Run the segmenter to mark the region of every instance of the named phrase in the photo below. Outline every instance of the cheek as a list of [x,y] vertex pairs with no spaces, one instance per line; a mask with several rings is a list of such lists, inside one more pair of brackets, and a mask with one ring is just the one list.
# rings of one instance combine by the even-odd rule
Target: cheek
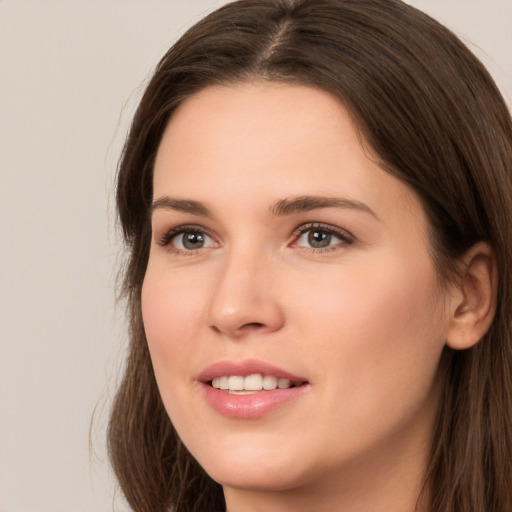
[[294,293],[289,295],[290,303],[295,305],[295,318],[300,318],[311,331],[323,332],[327,343],[332,343],[334,348],[344,344],[359,346],[361,350],[382,349],[403,342],[409,345],[424,338],[437,339],[445,331],[443,298],[438,288],[435,271],[429,261],[412,264],[395,257],[381,257],[373,261],[334,270],[329,269],[323,275],[317,274],[309,280],[294,279]]
[[[407,267],[405,262],[394,260],[394,265],[385,265],[386,272],[359,272],[354,270],[333,281],[324,283],[313,296],[309,294],[307,308],[309,323],[304,326],[308,339],[317,338],[318,342],[310,347],[309,360],[314,361],[313,366],[325,369],[318,377],[327,386],[329,396],[334,397],[353,411],[360,411],[352,418],[362,423],[377,412],[384,418],[388,414],[406,415],[426,399],[432,388],[445,339],[446,321],[443,305],[443,298],[437,288],[436,274],[429,263]],[[400,412],[398,405],[405,407]]]
[[189,399],[183,398],[188,396],[192,379],[189,371],[197,358],[198,320],[201,316],[200,299],[194,292],[195,288],[180,281],[178,272],[173,272],[172,276],[163,268],[157,268],[149,266],[142,288],[141,301],[143,321],[150,355],[156,380],[165,409],[176,426],[185,424],[190,434],[199,426],[188,418]]
[[167,277],[165,272],[156,272],[148,269],[143,285],[141,299],[143,322],[150,353],[158,384],[165,381],[167,388],[172,382],[174,377],[182,374],[193,354],[194,340],[200,315],[200,300],[189,290],[184,293],[187,289],[175,278],[171,280]]
[[[384,390],[388,389],[390,396],[406,397],[408,393],[427,393],[433,381],[444,344],[443,318],[430,279],[424,279],[422,275],[403,275],[369,294],[362,294],[357,297],[361,307],[350,309],[351,332],[360,334],[354,337],[357,342],[348,361],[349,368],[359,368],[359,378],[363,378],[368,384],[366,389],[375,391],[379,394],[379,387],[385,385]],[[351,377],[355,379],[356,375],[352,373]],[[373,285],[379,285],[378,280]]]

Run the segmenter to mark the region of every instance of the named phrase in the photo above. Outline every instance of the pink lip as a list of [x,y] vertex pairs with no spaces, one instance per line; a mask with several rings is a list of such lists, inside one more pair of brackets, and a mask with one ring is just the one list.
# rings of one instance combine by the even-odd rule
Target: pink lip
[[[198,378],[207,403],[218,413],[227,417],[247,419],[259,418],[284,405],[298,398],[311,387],[306,379],[292,374],[265,362],[253,360],[246,360],[241,362],[221,361],[210,366],[203,371]],[[215,377],[236,375],[244,377],[256,373],[289,379],[294,382],[306,382],[303,385],[286,389],[277,389],[270,391],[263,391],[252,394],[244,395],[231,394],[214,388],[210,385],[210,381]]]

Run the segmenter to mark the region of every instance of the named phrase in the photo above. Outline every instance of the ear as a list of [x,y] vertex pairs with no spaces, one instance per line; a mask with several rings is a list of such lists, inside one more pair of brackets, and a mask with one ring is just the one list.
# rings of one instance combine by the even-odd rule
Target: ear
[[459,263],[460,271],[460,278],[454,286],[450,301],[450,318],[446,341],[447,345],[453,349],[460,350],[469,348],[477,344],[487,331],[492,323],[496,311],[498,278],[497,273],[497,265],[494,253],[490,245],[484,242],[479,242],[472,247],[461,259]]

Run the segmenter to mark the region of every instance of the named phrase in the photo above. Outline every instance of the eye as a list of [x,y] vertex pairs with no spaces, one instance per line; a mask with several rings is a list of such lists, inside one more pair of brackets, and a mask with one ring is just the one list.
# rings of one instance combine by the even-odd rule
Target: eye
[[193,231],[187,231],[173,237],[171,241],[174,247],[183,250],[194,250],[202,248],[208,245],[208,243],[211,239],[205,234],[201,232]]
[[200,229],[192,226],[181,226],[183,227],[174,228],[165,234],[160,241],[160,245],[167,246],[177,252],[190,252],[205,248],[214,247],[216,242],[210,236]]
[[302,247],[317,250],[326,250],[333,249],[337,247],[353,243],[354,237],[344,230],[332,226],[320,224],[309,224],[300,227],[297,231],[296,240],[293,245],[297,247]]

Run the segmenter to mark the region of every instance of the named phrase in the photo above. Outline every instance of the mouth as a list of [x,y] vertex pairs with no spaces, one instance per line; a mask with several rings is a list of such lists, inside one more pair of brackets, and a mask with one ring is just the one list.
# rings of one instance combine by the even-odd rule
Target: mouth
[[213,364],[206,369],[196,379],[202,384],[201,388],[206,401],[213,410],[224,417],[243,419],[255,419],[264,417],[277,408],[283,407],[287,404],[298,403],[311,389],[310,382],[304,378],[290,373],[266,362],[254,360],[234,361],[223,360]]
[[215,377],[207,383],[217,390],[223,391],[229,394],[242,395],[254,394],[264,391],[273,391],[277,389],[288,389],[305,385],[309,382],[306,381],[289,379],[269,374],[255,373],[247,376],[235,375],[227,375]]

